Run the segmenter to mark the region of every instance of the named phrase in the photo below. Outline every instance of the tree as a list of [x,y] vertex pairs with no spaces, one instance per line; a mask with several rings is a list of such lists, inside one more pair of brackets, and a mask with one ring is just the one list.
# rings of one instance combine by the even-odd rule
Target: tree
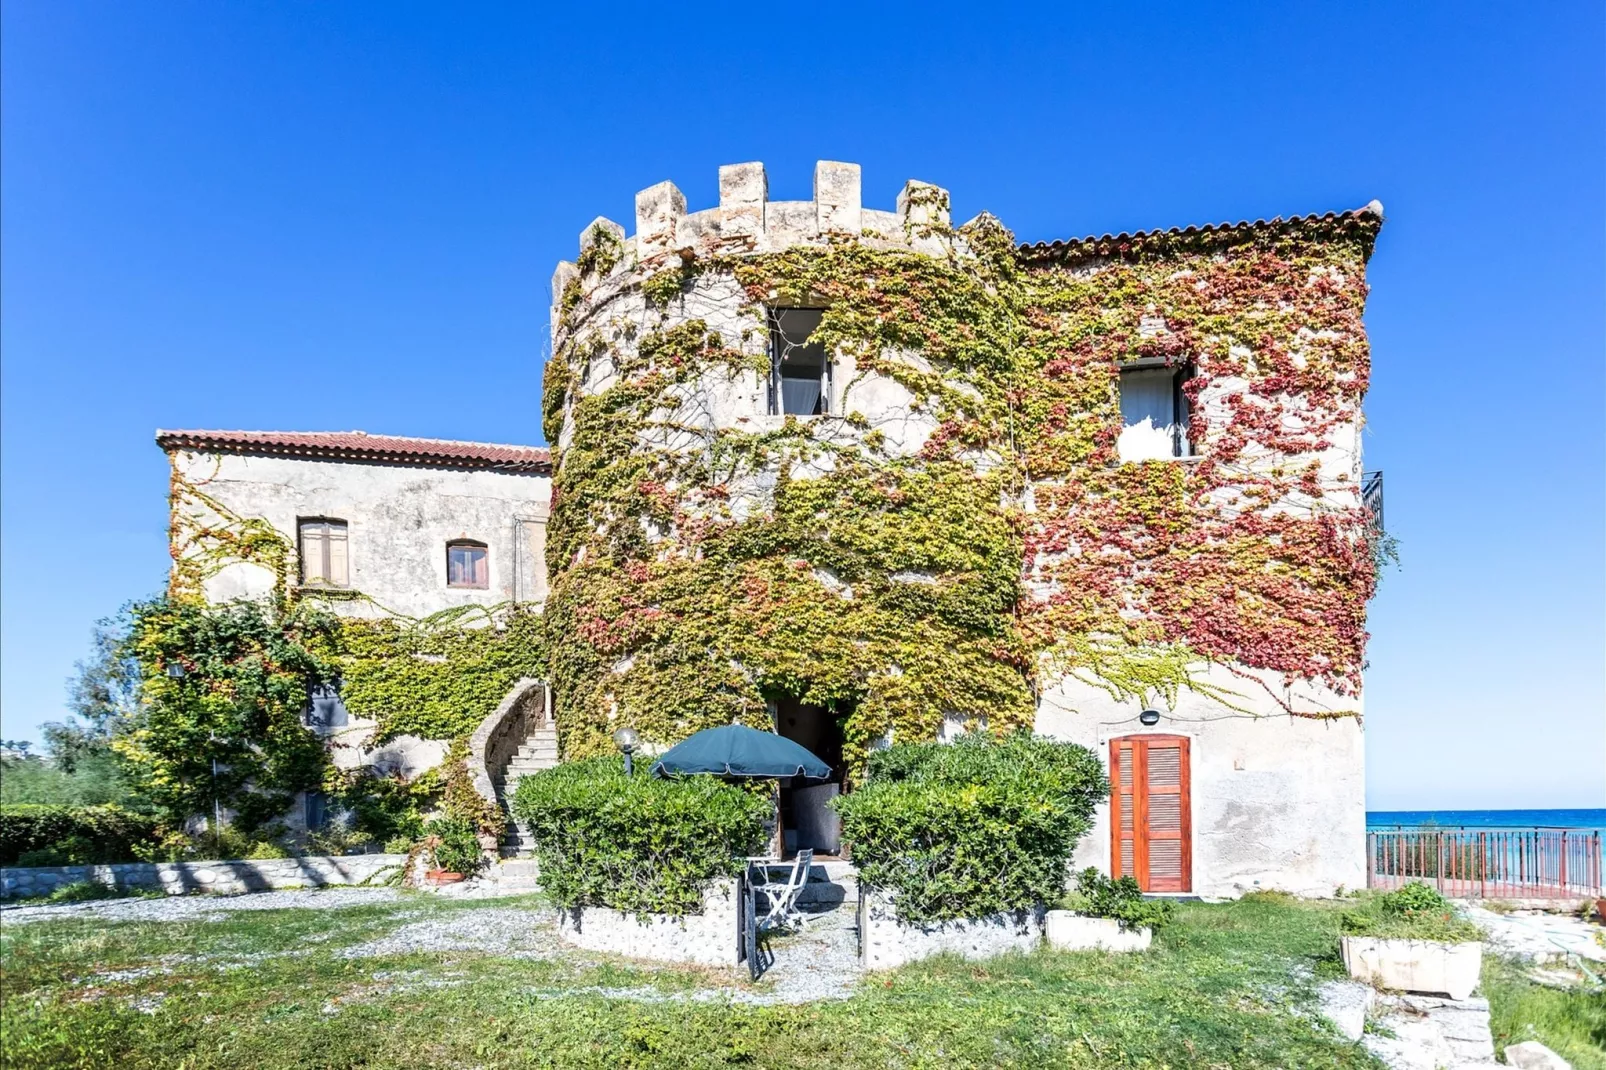
[[54,766],[71,776],[84,764],[115,770],[115,757],[110,745],[113,737],[131,726],[140,711],[140,665],[128,646],[131,628],[130,607],[126,607],[117,617],[100,620],[93,630],[90,656],[75,663],[73,676],[68,681],[68,704],[75,718],[41,725],[41,733]]
[[321,740],[301,723],[310,688],[333,680],[337,672],[311,648],[328,645],[334,622],[324,613],[300,603],[239,601],[216,607],[161,598],[133,606],[128,649],[139,665],[142,706],[137,716],[112,738],[112,746],[125,762],[136,791],[177,821],[219,806],[235,811],[235,823],[247,832],[284,813],[296,792],[318,788],[329,764]]

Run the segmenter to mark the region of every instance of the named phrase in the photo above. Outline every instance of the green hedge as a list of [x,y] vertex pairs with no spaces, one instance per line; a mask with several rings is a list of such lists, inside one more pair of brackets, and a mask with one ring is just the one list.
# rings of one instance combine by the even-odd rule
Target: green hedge
[[13,804],[0,807],[0,865],[30,865],[41,866],[98,864],[137,861],[136,847],[154,847],[158,839],[156,819],[111,805],[78,807],[34,804]]
[[741,873],[745,857],[763,849],[769,798],[707,776],[657,780],[641,772],[627,779],[619,756],[607,756],[563,764],[521,779],[511,804],[512,814],[531,829],[543,888],[559,906],[599,905],[640,913],[688,914],[700,911],[703,889],[714,879]]
[[975,917],[1057,901],[1064,891],[1070,857],[1079,839],[1090,829],[1095,807],[1109,796],[1109,781],[1096,755],[1086,748],[1018,732],[1001,739],[970,734],[951,744],[899,744],[871,755],[865,786],[835,801],[864,888],[889,893],[901,919],[919,922]]

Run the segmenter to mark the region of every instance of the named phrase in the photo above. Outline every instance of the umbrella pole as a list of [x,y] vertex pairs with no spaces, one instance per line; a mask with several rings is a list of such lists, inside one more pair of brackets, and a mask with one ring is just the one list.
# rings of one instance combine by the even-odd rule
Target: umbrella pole
[[772,852],[777,860],[784,860],[785,852],[785,844],[780,803],[780,784],[779,779],[772,781],[772,804],[775,816],[775,825],[774,840],[772,844]]

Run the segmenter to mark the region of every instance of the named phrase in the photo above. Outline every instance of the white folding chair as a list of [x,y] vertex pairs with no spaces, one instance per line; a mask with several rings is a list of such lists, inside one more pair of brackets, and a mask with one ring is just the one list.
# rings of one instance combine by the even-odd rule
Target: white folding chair
[[769,866],[761,866],[764,877],[763,882],[754,882],[755,890],[764,893],[768,904],[768,911],[758,924],[759,929],[766,930],[777,925],[795,926],[801,929],[806,923],[806,915],[797,909],[796,901],[801,890],[808,880],[814,853],[812,849],[798,851],[785,881],[771,881]]

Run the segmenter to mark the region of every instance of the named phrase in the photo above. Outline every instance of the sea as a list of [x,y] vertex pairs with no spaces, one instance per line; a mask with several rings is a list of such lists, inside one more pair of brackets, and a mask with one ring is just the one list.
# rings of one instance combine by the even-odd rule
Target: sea
[[1606,808],[1575,808],[1569,809],[1450,810],[1367,811],[1367,829],[1417,828],[1421,827],[1489,829],[1535,827],[1581,829],[1606,832]]

